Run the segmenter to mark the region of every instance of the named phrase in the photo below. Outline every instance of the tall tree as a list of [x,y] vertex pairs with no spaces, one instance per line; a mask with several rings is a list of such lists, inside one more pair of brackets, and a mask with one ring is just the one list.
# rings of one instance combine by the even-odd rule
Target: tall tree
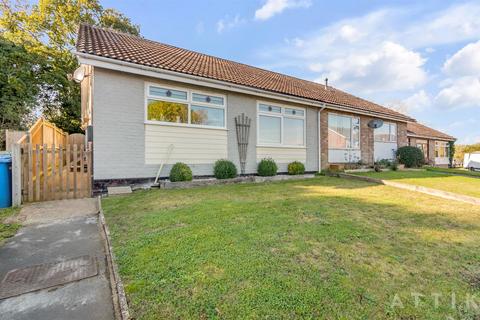
[[37,100],[41,106],[43,114],[51,121],[64,130],[71,133],[80,131],[80,90],[79,85],[69,80],[67,76],[77,68],[78,64],[73,52],[79,26],[82,22],[105,27],[113,28],[123,32],[139,35],[139,27],[131,22],[129,18],[114,9],[105,9],[100,5],[98,0],[40,0],[36,5],[30,5],[27,0],[10,1],[1,0],[0,8],[2,15],[0,19],[0,33],[4,38],[24,47],[30,53],[37,55],[45,60],[48,66],[44,75],[40,93]]
[[6,40],[0,36],[0,63],[1,67],[0,78],[0,146],[3,146],[3,139],[4,129],[24,129],[31,123],[29,117],[35,108],[37,99],[41,90],[46,64],[40,56],[29,52],[23,47]]

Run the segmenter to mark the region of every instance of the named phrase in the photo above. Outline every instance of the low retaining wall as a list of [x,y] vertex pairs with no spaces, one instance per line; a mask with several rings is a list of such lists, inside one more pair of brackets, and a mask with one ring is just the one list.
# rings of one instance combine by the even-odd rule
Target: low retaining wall
[[181,182],[160,181],[160,188],[165,189],[175,189],[190,188],[213,185],[223,185],[239,183],[254,183],[271,182],[289,180],[298,180],[312,178],[316,176],[313,174],[306,174],[302,175],[279,175],[268,177],[254,176],[250,176],[240,177],[229,179],[214,179],[216,178],[203,179]]
[[370,177],[354,175],[353,174],[339,173],[338,175],[343,178],[353,179],[358,180],[366,181],[381,184],[391,186],[398,188],[419,192],[435,196],[447,199],[454,200],[477,205],[480,205],[480,198],[472,197],[458,194],[454,193],[426,187],[408,184],[387,180],[378,179]]

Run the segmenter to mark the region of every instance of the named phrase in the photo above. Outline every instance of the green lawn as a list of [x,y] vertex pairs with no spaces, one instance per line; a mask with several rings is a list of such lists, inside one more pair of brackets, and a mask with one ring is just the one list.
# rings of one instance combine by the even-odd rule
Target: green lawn
[[[480,207],[441,199],[377,184],[330,177],[319,177],[314,179],[263,184],[242,184],[182,190],[139,191],[131,195],[106,198],[102,200],[107,222],[112,233],[113,245],[133,317],[137,319],[281,319],[303,318],[312,319],[427,319],[451,317],[473,318],[476,311],[465,307],[465,296],[480,293]],[[421,304],[416,308],[411,293],[425,294]],[[453,310],[447,297],[454,291],[459,305]],[[432,295],[441,294],[437,308]]]
[[449,174],[432,171],[386,171],[384,172],[372,172],[354,173],[357,175],[367,176],[380,179],[392,180],[404,183],[422,186],[460,194],[476,197],[480,198],[480,179]]
[[460,168],[448,168],[432,167],[428,167],[427,170],[430,171],[446,173],[459,174],[470,176],[479,177],[480,179],[480,171],[471,171],[466,169]]
[[0,245],[8,238],[13,236],[20,227],[20,225],[16,223],[4,223],[4,220],[8,217],[14,215],[18,213],[20,209],[17,207],[12,208],[0,209]]

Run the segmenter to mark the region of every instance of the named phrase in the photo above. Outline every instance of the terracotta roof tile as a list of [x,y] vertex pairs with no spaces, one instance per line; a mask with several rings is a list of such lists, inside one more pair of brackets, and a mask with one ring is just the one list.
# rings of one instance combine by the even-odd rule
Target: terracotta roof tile
[[408,122],[407,125],[407,134],[408,136],[429,137],[442,139],[447,140],[456,140],[455,138],[451,136],[431,128],[416,122]]
[[80,28],[76,46],[77,52],[89,54],[133,63],[217,80],[250,87],[263,90],[347,107],[361,111],[373,112],[381,116],[390,116],[405,120],[412,120],[411,118],[393,110],[349,94],[330,86],[326,90],[324,85],[243,64],[156,42],[131,35],[122,33],[108,29],[104,29],[82,24]]

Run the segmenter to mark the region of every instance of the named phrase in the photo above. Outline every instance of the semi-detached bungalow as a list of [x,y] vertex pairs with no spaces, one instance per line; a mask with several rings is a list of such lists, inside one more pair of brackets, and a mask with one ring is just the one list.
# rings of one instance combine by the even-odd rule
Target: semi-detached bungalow
[[427,163],[432,165],[445,167],[449,165],[449,142],[453,142],[457,139],[451,136],[416,122],[409,122],[407,126],[408,145],[420,148],[423,152]]
[[[152,180],[162,162],[167,162],[160,175],[167,177],[172,164],[180,161],[188,164],[196,176],[212,175],[214,162],[219,159],[230,159],[240,168],[236,117],[243,114],[251,119],[244,174],[256,174],[257,163],[263,158],[271,157],[278,163],[280,172],[285,172],[289,162],[300,161],[304,163],[307,171],[315,172],[334,164],[358,163],[371,164],[376,160],[393,157],[397,147],[408,145],[407,123],[415,120],[393,110],[351,95],[326,84],[320,84],[152,41],[114,31],[81,24],[75,52],[82,67],[82,119],[88,140],[93,142],[94,153],[93,162],[94,183],[97,187],[119,182],[134,183]],[[382,126],[374,130],[373,124],[382,122]]]

